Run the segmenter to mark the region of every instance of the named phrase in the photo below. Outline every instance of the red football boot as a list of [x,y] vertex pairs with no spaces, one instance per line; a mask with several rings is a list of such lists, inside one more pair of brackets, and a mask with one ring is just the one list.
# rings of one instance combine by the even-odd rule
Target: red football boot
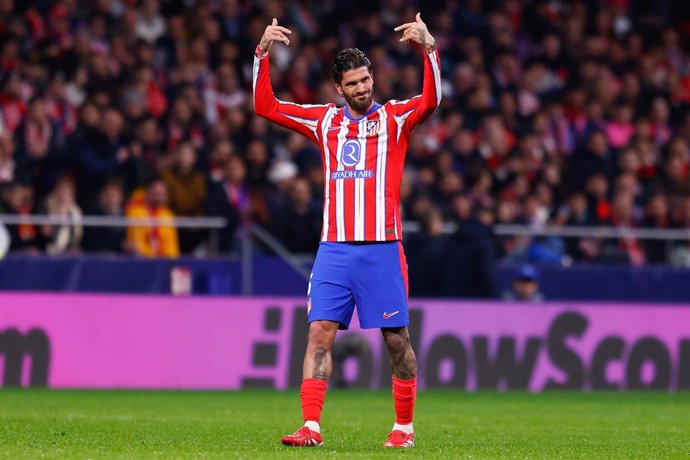
[[415,445],[414,440],[414,433],[406,433],[400,430],[393,430],[389,435],[383,447],[388,448],[403,448],[412,447]]
[[313,431],[307,427],[303,426],[293,434],[282,437],[281,441],[283,445],[297,447],[317,447],[322,445],[322,438],[320,433]]

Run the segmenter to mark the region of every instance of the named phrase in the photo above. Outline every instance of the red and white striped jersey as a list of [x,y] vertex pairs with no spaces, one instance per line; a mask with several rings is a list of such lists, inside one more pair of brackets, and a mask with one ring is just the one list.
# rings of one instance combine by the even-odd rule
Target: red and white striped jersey
[[369,112],[358,118],[351,116],[346,107],[338,108],[334,104],[320,105],[300,105],[275,99],[270,80],[270,66],[268,58],[254,58],[253,77],[254,106],[257,114],[304,135],[319,146],[322,155],[324,176],[324,196],[322,241],[338,242],[389,241],[403,239],[400,211],[400,187],[407,148],[413,129],[428,117],[439,104],[441,99],[440,57],[436,50],[425,56],[422,94],[404,101],[392,100],[382,105],[375,104]]

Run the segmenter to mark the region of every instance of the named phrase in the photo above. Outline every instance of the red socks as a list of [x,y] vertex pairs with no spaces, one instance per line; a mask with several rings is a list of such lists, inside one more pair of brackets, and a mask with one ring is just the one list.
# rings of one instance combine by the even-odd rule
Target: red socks
[[327,387],[327,381],[313,378],[306,378],[308,379],[303,379],[300,394],[302,407],[303,419],[305,421],[315,421],[319,424]]
[[[417,383],[416,378],[408,380],[403,380],[392,377],[393,389],[393,394],[396,417],[396,423],[402,425],[407,425],[412,423],[417,390]],[[302,381],[300,394],[304,421],[315,421],[319,424],[327,388],[327,382],[323,380],[312,378],[307,378]]]
[[402,425],[407,425],[412,423],[417,390],[417,384],[416,377],[410,380],[403,380],[392,377],[393,387],[393,394],[396,417],[396,423]]

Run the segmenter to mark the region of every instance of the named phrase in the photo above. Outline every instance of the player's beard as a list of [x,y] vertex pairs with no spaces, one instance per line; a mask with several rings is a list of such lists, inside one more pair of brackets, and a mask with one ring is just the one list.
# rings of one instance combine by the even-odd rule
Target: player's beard
[[365,94],[366,97],[361,97],[362,95],[352,97],[344,95],[345,100],[350,107],[359,113],[363,113],[371,106],[373,98],[371,92]]

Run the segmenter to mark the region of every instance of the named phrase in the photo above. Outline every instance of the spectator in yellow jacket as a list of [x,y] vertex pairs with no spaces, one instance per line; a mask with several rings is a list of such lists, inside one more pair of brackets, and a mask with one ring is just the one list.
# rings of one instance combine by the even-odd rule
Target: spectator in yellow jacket
[[[155,225],[156,226],[127,227],[127,245],[130,251],[137,255],[145,257],[167,257],[172,258],[180,256],[180,249],[177,228],[173,226]],[[148,186],[143,196],[135,191],[125,213],[127,217],[141,219],[155,218],[173,221],[175,216],[168,206],[168,193],[165,183],[159,179],[155,179]]]

